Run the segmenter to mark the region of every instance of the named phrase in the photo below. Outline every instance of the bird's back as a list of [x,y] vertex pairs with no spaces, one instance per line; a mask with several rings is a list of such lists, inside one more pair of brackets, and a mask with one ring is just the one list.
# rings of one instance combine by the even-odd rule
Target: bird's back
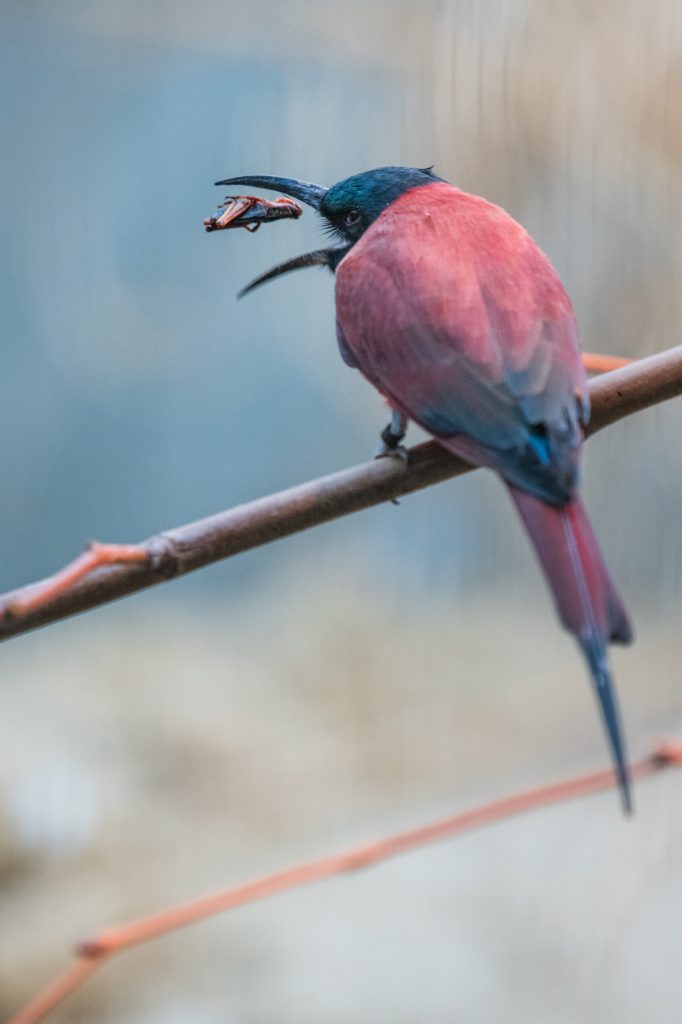
[[363,373],[400,409],[440,438],[468,437],[483,460],[514,480],[556,502],[566,497],[574,485],[581,420],[587,417],[586,381],[581,359],[577,327],[571,305],[555,269],[527,232],[501,208],[441,181],[406,192],[382,213],[340,263],[336,277],[338,330]]

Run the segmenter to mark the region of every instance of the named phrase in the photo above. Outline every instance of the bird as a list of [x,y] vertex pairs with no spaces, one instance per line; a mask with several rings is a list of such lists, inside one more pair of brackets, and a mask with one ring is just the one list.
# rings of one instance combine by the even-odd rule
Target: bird
[[264,175],[244,175],[225,179],[216,185],[240,184],[275,190],[307,204],[318,212],[337,244],[282,262],[251,282],[240,295],[286,272],[319,264],[335,272],[337,346],[345,363],[361,372],[388,402],[392,419],[382,433],[381,454],[404,456],[403,441],[409,420],[418,424],[442,446],[472,465],[492,469],[501,477],[522,520],[550,588],[560,620],[577,641],[585,659],[608,740],[624,813],[632,812],[631,786],[620,712],[607,652],[608,643],[630,643],[632,630],[626,609],[612,582],[577,488],[583,433],[591,410],[576,318],[569,297],[552,263],[526,230],[502,208],[439,177],[432,168],[387,166],[349,176],[328,188],[297,179]]

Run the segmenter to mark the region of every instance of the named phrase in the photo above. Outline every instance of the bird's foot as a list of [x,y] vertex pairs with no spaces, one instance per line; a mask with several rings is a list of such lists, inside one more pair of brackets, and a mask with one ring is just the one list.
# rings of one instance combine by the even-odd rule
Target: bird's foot
[[409,458],[408,449],[402,445],[388,446],[384,443],[377,448],[374,459],[387,458],[393,458],[398,460],[407,465]]
[[376,459],[385,457],[396,458],[407,464],[409,456],[407,448],[401,443],[405,436],[405,431],[393,432],[391,423],[383,431],[381,435],[381,444],[377,450],[375,456]]

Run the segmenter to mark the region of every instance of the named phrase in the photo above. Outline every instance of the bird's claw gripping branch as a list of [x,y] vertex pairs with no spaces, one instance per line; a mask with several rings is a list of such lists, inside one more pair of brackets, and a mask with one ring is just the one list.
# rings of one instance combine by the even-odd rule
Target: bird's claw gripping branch
[[283,219],[296,219],[302,214],[302,207],[295,201],[287,197],[280,197],[273,201],[253,196],[226,196],[214,216],[206,218],[203,222],[206,232],[235,228],[243,228],[254,233],[262,223]]

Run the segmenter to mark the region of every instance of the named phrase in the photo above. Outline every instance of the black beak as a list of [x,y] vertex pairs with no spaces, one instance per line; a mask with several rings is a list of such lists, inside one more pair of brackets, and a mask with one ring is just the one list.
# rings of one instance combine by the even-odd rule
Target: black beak
[[334,270],[347,251],[346,247],[338,247],[313,251],[290,259],[275,266],[252,281],[239,292],[237,297],[241,298],[249,292],[279,275],[295,270],[313,266],[325,266]]
[[[265,175],[247,175],[229,178],[215,183],[217,185],[244,185],[276,191],[305,203],[319,212],[322,200],[328,189],[319,185],[294,179]],[[238,293],[239,299],[250,291],[280,275],[294,270],[318,265],[330,267],[333,271],[348,250],[344,247],[318,250],[298,256],[277,265],[255,279]]]
[[221,186],[225,185],[242,184],[277,191],[305,203],[318,211],[321,202],[328,189],[322,186],[294,179],[263,175],[245,175],[222,180],[214,183]]

